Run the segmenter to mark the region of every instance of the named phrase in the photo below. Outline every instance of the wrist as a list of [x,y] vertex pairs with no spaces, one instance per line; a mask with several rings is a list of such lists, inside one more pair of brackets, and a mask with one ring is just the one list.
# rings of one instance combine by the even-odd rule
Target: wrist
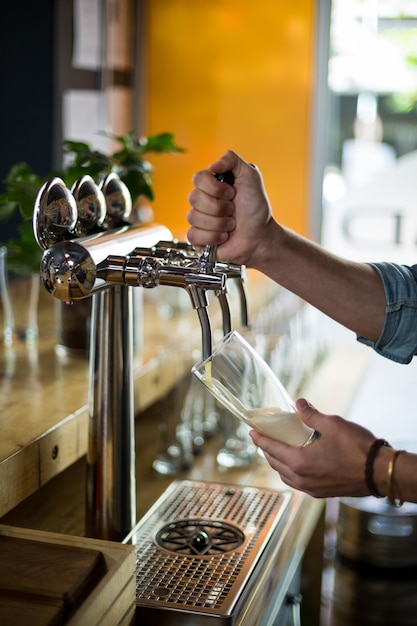
[[368,454],[367,463],[368,467],[365,473],[365,481],[371,494],[376,497],[387,497],[391,505],[395,507],[400,507],[404,502],[401,492],[397,474],[397,461],[401,454],[405,452],[404,450],[394,450],[385,440],[376,440],[372,445]]
[[279,274],[279,269],[281,265],[285,265],[285,253],[287,236],[286,229],[277,222],[272,217],[259,237],[257,245],[253,246],[250,261],[250,267],[262,272],[268,276],[273,277],[278,283],[279,281],[275,274]]

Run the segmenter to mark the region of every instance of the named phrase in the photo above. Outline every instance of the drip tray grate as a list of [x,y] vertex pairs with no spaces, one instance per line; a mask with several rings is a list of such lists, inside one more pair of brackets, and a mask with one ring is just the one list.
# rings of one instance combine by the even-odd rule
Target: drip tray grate
[[136,546],[137,557],[136,576],[136,602],[138,615],[149,620],[154,612],[158,617],[158,625],[188,623],[190,613],[198,616],[198,624],[204,624],[216,619],[216,624],[233,624],[237,608],[246,598],[251,586],[250,581],[267,556],[270,538],[280,532],[292,496],[289,492],[234,485],[186,480],[174,481],[139,523],[126,540]]

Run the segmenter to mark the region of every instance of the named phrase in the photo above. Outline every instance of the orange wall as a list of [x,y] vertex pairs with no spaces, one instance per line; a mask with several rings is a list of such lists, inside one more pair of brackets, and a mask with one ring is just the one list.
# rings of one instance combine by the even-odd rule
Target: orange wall
[[195,171],[206,167],[230,147],[261,168],[275,214],[282,222],[300,232],[306,233],[308,220],[306,214],[307,207],[311,95],[314,82],[313,70],[314,30],[314,0],[296,0],[290,3],[279,0],[213,0],[206,2],[191,0],[147,0],[147,67],[144,88],[146,96],[144,133],[173,132],[179,145],[188,149],[185,155],[160,155],[152,159],[156,169],[154,179],[156,199],[153,205],[156,220],[169,226],[177,236],[182,237],[186,230],[187,196],[191,188],[191,177]]

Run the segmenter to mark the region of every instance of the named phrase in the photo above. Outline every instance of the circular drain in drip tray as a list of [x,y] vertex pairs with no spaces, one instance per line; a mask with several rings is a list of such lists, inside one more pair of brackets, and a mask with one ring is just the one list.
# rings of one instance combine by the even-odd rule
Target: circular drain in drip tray
[[162,549],[184,555],[197,556],[203,556],[223,554],[236,549],[243,544],[245,537],[244,533],[237,527],[226,522],[203,519],[185,519],[172,522],[159,529],[155,537],[155,542]]

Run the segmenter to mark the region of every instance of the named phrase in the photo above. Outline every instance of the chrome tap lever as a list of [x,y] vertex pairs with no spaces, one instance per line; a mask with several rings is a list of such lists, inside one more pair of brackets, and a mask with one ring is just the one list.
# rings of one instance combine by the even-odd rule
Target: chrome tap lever
[[[207,271],[209,272],[214,270],[216,260],[217,246],[215,245],[208,245],[203,248],[200,258],[200,265],[203,271]],[[233,186],[235,180],[234,175],[232,171],[228,171],[221,174],[215,174],[215,176],[219,181]]]
[[210,358],[212,351],[212,337],[210,320],[208,314],[208,304],[207,291],[213,291],[217,293],[224,293],[226,288],[226,274],[217,272],[209,273],[201,272],[194,266],[169,266],[157,260],[151,258],[131,257],[126,262],[123,273],[125,284],[133,285],[138,284],[148,288],[158,285],[174,286],[186,289],[191,299],[192,306],[197,312],[201,326],[202,338],[202,353],[204,358]]
[[[235,264],[222,263],[216,260],[217,246],[208,246],[204,246],[199,262],[204,271],[213,271],[213,269],[226,272],[229,278],[233,278],[236,282],[240,300],[241,325],[245,327],[249,326],[248,317],[248,310],[246,293],[244,287],[243,268]],[[230,329],[230,321],[226,320],[228,316],[227,311],[228,305],[225,301],[225,294],[220,294],[220,303],[222,310],[224,321],[224,327],[225,335]],[[224,173],[215,175],[218,180],[233,186],[235,179],[232,171],[228,171]]]
[[132,208],[131,196],[126,186],[121,180],[116,173],[111,173],[98,186],[90,176],[86,175],[78,179],[69,191],[62,179],[55,177],[44,184],[38,194],[35,202],[33,218],[33,229],[35,237],[40,247],[45,251],[56,243],[82,237],[126,224]]
[[[241,266],[235,266],[233,269],[233,264],[228,264],[228,275],[236,281],[241,305],[241,322],[242,326],[247,327],[249,326],[248,317],[248,310],[246,292],[244,286],[244,268]],[[216,176],[222,182],[232,185],[234,185],[235,178],[232,171],[228,171],[224,173]],[[221,271],[219,267],[217,267],[217,271]]]
[[71,188],[71,192],[76,202],[78,218],[74,228],[74,232],[77,237],[84,237],[96,232],[103,230],[103,225],[106,215],[106,201],[103,193],[91,176],[86,175],[78,179]]
[[[199,268],[202,273],[212,273],[216,271],[216,265],[217,245],[206,245],[203,249],[198,261]],[[223,327],[223,334],[226,335],[231,331],[231,319],[229,303],[228,303],[225,290],[217,293],[216,294],[218,298],[222,313]],[[218,180],[227,184],[232,185],[234,184],[234,177],[233,172],[229,171],[222,174],[214,175]]]
[[55,177],[43,185],[38,194],[35,203],[33,217],[33,229],[35,238],[39,246],[44,250],[46,250],[55,244],[59,242],[68,240],[74,237],[74,229],[78,218],[78,214],[76,202],[73,196],[68,189],[62,179]]
[[[86,297],[106,287],[106,282],[104,278],[98,276],[98,268],[106,267],[106,260],[118,259],[122,267],[126,258],[135,247],[138,242],[143,242],[143,246],[151,247],[158,235],[169,236],[169,231],[165,227],[157,225],[143,226],[126,226],[87,237],[73,240],[56,243],[44,252],[41,263],[41,280],[48,291],[58,299],[69,302]],[[123,280],[119,278],[108,284],[123,284]],[[103,269],[101,276],[106,276]]]
[[137,247],[131,254],[135,256],[157,256],[168,261],[171,256],[175,255],[180,263],[185,263],[198,258],[198,254],[195,249],[190,243],[181,241],[175,239],[173,240],[162,240],[150,249],[148,248],[141,248]]
[[[184,288],[188,292],[193,307],[197,312],[200,323],[202,336],[202,352],[203,358],[210,358],[212,351],[212,339],[211,326],[208,311],[208,304],[207,291],[213,291],[217,293],[225,292],[227,276],[223,273],[203,273],[193,266],[169,266],[158,260],[148,257],[130,257],[126,262],[122,273],[125,284],[138,285],[149,288],[159,285],[172,286]],[[107,274],[106,280],[110,279]]]
[[115,172],[111,172],[101,182],[100,187],[105,199],[106,207],[106,215],[105,219],[107,227],[111,229],[117,228],[126,224],[129,217],[132,211],[132,201],[130,193],[126,185]]
[[214,271],[216,259],[217,249],[217,245],[206,245],[203,249],[199,258],[198,261],[201,272],[205,273],[209,273]]

